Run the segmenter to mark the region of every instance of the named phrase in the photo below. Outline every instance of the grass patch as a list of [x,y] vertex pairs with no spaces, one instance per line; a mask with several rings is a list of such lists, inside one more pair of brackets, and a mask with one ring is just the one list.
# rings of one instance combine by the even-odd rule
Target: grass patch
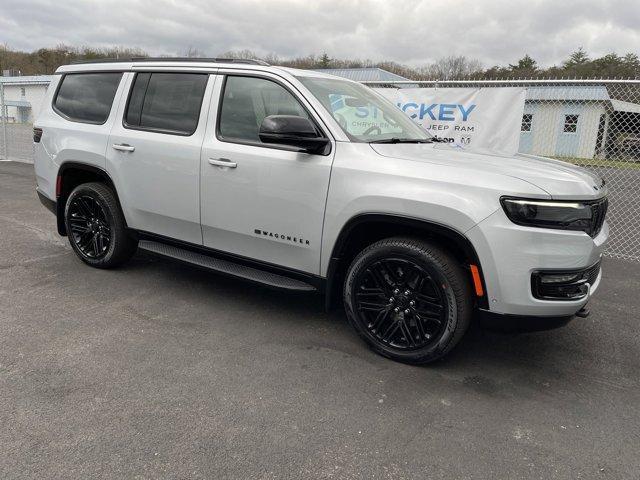
[[640,162],[627,161],[611,159],[592,159],[584,158],[562,157],[551,157],[553,158],[570,163],[580,166],[591,167],[603,167],[625,169],[640,170]]

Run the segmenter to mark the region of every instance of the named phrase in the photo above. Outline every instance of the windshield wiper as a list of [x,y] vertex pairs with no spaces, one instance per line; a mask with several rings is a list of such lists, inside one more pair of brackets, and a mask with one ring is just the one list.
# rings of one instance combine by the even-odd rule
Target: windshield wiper
[[409,143],[433,143],[434,140],[432,138],[426,139],[415,139],[403,138],[394,137],[386,139],[378,140],[374,140],[367,143],[376,144],[388,144]]

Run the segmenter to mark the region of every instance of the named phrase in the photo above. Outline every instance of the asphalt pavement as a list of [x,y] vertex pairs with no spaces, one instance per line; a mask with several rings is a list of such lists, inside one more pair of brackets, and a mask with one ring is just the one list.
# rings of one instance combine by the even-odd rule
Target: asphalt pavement
[[317,296],[277,292],[140,253],[125,268],[107,271],[88,268],[75,257],[65,239],[55,233],[54,217],[36,200],[32,165],[0,162],[0,479],[174,478],[241,479],[301,478],[434,479],[640,479],[640,263],[605,258],[602,286],[591,303],[591,316],[554,331],[516,335],[486,332],[475,325],[448,359],[424,368],[395,363],[371,353],[348,325],[341,310],[326,314]]

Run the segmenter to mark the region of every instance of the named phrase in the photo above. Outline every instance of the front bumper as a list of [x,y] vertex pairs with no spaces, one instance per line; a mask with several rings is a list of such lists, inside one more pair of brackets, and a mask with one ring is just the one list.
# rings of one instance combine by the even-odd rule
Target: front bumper
[[602,277],[602,270],[588,286],[588,291],[585,297],[578,299],[551,300],[535,298],[532,291],[532,274],[541,271],[572,271],[587,269],[600,261],[609,233],[608,224],[605,222],[599,234],[594,238],[582,232],[537,228],[516,225],[509,220],[500,208],[493,214],[465,233],[475,247],[480,260],[485,282],[488,307],[487,311],[493,314],[510,315],[525,317],[565,318],[570,317],[583,308],[598,288]]
[[556,316],[534,316],[514,315],[498,313],[487,310],[479,309],[479,319],[482,326],[487,329],[492,330],[498,330],[504,332],[530,332],[548,330],[562,327],[569,323],[576,315]]

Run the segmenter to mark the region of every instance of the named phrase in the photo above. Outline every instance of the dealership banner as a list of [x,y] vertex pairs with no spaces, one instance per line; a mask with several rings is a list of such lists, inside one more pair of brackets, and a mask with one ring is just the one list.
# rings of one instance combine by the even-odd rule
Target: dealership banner
[[493,151],[509,154],[518,152],[522,119],[526,93],[525,88],[502,88],[376,88],[375,90],[393,102],[407,115],[432,134],[445,140],[455,146],[466,149]]

